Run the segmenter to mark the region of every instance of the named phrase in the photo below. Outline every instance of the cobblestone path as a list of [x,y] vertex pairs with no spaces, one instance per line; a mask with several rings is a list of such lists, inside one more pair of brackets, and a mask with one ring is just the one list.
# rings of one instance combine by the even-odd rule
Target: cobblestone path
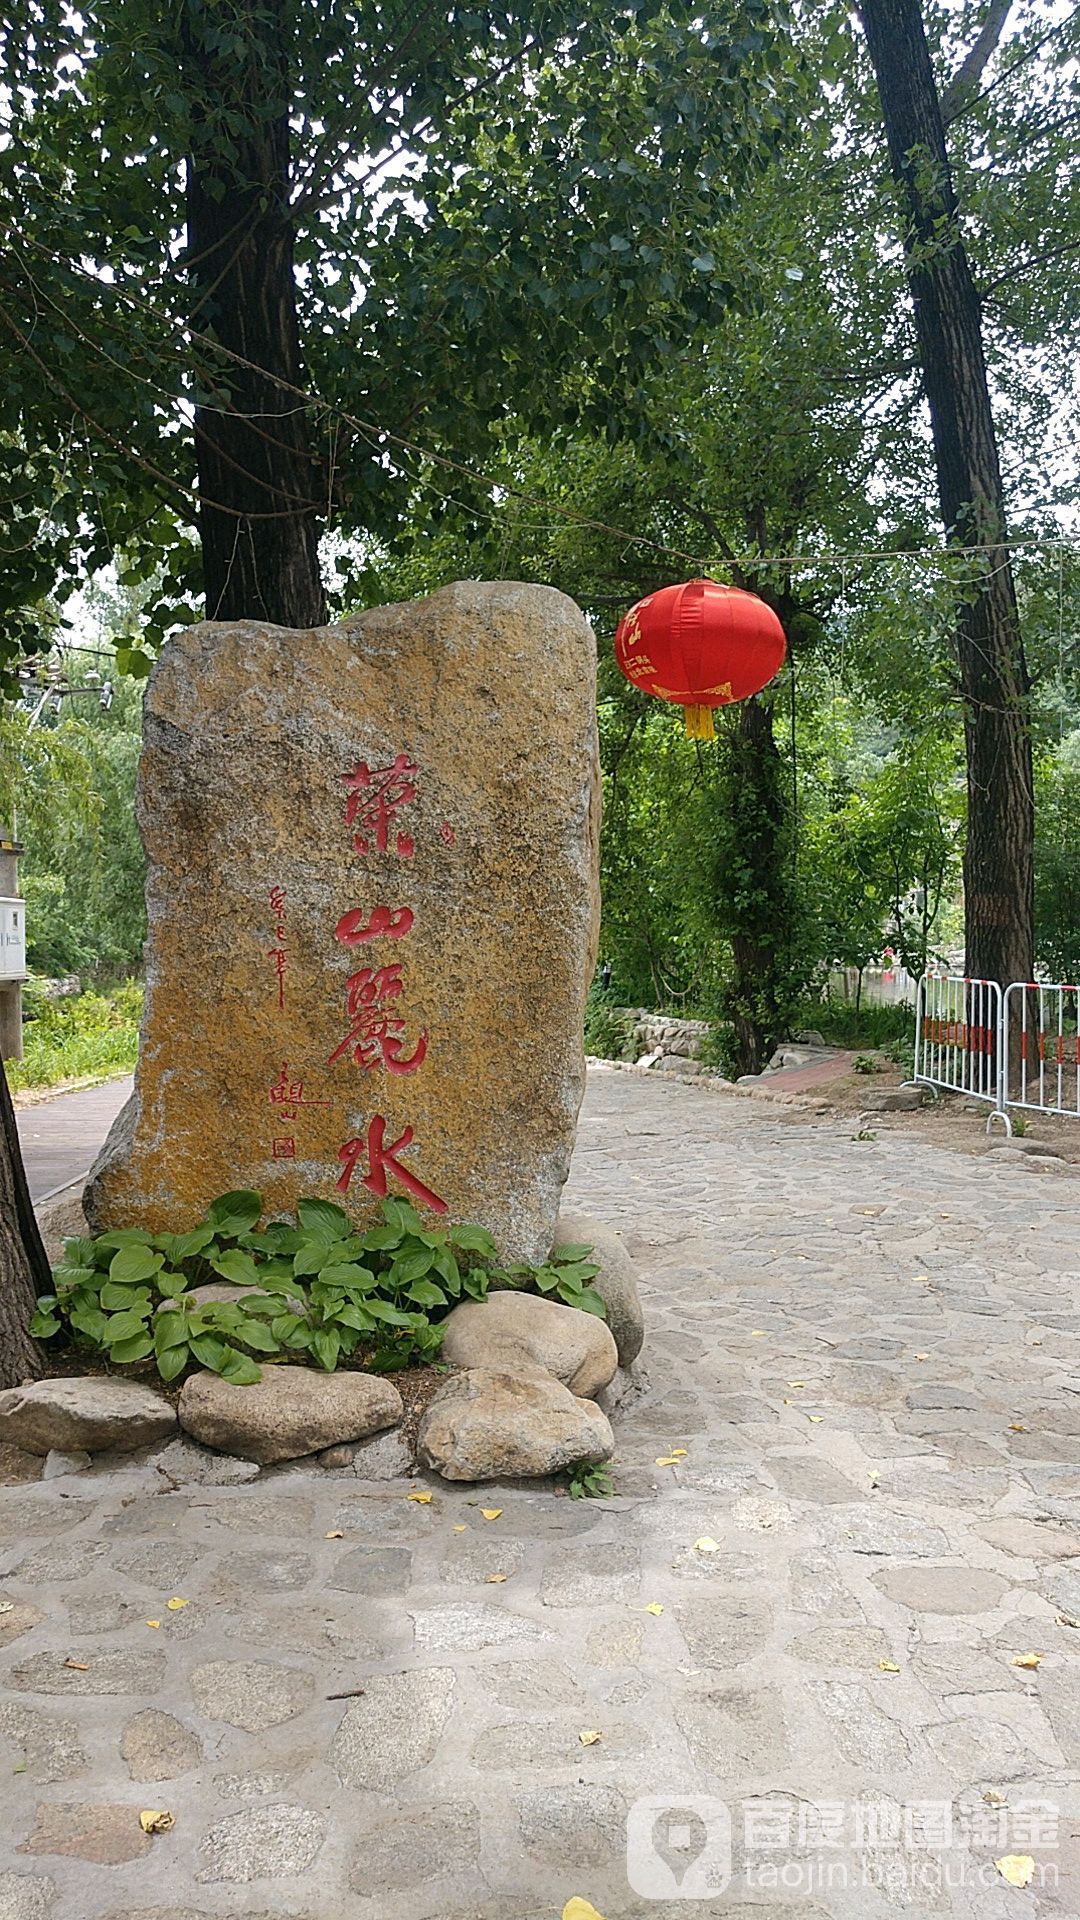
[[[900,1913],[1015,1920],[1080,1914],[1080,1624],[1080,1570],[1080,1318],[1076,1181],[903,1139],[852,1142],[849,1129],[793,1124],[755,1102],[631,1074],[592,1074],[572,1180],[573,1204],[623,1229],[645,1278],[651,1392],[621,1417],[616,1501],[575,1503],[549,1489],[431,1487],[431,1503],[324,1470],[283,1470],[242,1488],[151,1493],[147,1467],[0,1490],[0,1920],[300,1920],[554,1920],[576,1894],[609,1920],[742,1919],[875,1920]],[[693,1904],[675,1895],[722,1882],[723,1802],[731,1812],[731,1884]],[[626,1880],[626,1812],[645,1797],[633,1820],[635,1887]],[[172,1830],[144,1836],[142,1809],[168,1809]]]

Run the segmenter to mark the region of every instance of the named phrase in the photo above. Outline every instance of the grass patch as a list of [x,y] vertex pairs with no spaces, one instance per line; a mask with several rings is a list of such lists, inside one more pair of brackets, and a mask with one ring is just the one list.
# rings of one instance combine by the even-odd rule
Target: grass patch
[[33,1017],[24,1026],[24,1060],[4,1063],[12,1090],[43,1089],[71,1080],[100,1078],[134,1069],[144,990],[132,980],[108,994],[85,992],[68,999],[50,1000],[35,990],[32,982],[25,991]]

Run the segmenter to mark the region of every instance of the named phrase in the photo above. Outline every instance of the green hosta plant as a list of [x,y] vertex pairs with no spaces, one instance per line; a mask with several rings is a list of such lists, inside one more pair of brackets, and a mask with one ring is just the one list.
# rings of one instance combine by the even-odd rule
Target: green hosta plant
[[[275,1220],[261,1228],[262,1196],[246,1189],[214,1200],[203,1221],[188,1233],[154,1235],[135,1228],[66,1241],[64,1262],[54,1270],[54,1292],[40,1297],[30,1331],[44,1341],[63,1334],[118,1366],[153,1359],[163,1380],[174,1380],[193,1364],[218,1373],[236,1385],[258,1380],[262,1361],[298,1360],[330,1371],[359,1351],[365,1364],[381,1372],[437,1359],[442,1337],[441,1320],[461,1298],[484,1299],[491,1284],[530,1287],[602,1315],[604,1303],[585,1284],[598,1270],[583,1260],[588,1248],[561,1248],[544,1268],[497,1268],[495,1242],[478,1226],[428,1228],[413,1206],[396,1198],[383,1201],[381,1223],[360,1233],[342,1208],[321,1198],[299,1201],[296,1224]],[[235,1287],[235,1297],[201,1302],[196,1292],[210,1283]]]
[[588,1259],[593,1250],[590,1246],[568,1244],[554,1248],[548,1262],[538,1268],[518,1263],[492,1267],[488,1276],[491,1288],[531,1291],[554,1296],[564,1304],[580,1308],[602,1318],[606,1318],[606,1307],[601,1295],[588,1285],[601,1269]]

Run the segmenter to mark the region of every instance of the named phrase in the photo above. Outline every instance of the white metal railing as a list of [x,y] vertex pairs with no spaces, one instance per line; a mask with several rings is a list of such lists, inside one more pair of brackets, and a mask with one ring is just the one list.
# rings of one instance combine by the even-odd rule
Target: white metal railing
[[1080,1038],[1078,1034],[1078,986],[1061,983],[1013,983],[1005,990],[1002,1017],[1002,1105],[1075,1117],[1080,1115]]
[[996,981],[928,972],[920,981],[916,1007],[916,1028],[914,1082],[935,1088],[964,1094],[989,1103],[993,1112],[1000,1112],[1002,990]]

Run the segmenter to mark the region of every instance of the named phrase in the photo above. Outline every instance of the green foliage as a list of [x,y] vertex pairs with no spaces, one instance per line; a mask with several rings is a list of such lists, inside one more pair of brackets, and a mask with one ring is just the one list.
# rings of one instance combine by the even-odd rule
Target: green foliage
[[588,1283],[601,1269],[590,1261],[591,1247],[584,1245],[562,1245],[554,1249],[548,1262],[536,1269],[524,1264],[495,1265],[489,1269],[488,1278],[491,1289],[527,1291],[553,1296],[564,1304],[583,1309],[602,1319],[606,1319],[606,1308],[603,1299]]
[[585,1052],[593,1057],[617,1060],[629,1057],[633,1035],[633,1019],[616,1007],[612,995],[599,987],[594,982],[587,997],[584,1026]]
[[873,1054],[858,1054],[852,1062],[852,1070],[860,1075],[872,1076],[882,1071],[881,1063]]
[[[382,1222],[360,1234],[342,1208],[319,1198],[299,1201],[296,1226],[277,1220],[260,1229],[262,1196],[242,1189],[215,1199],[202,1222],[187,1233],[155,1235],[131,1228],[65,1242],[65,1259],[54,1271],[54,1292],[38,1299],[32,1335],[45,1341],[62,1334],[117,1366],[153,1359],[163,1380],[173,1381],[194,1364],[218,1373],[236,1385],[258,1380],[261,1363],[290,1359],[329,1371],[355,1356],[380,1373],[437,1359],[443,1333],[439,1323],[461,1298],[485,1299],[489,1285],[506,1284],[553,1292],[570,1304],[603,1315],[603,1304],[586,1283],[598,1270],[584,1261],[588,1248],[560,1248],[550,1267],[499,1269],[493,1239],[479,1226],[429,1229],[409,1203],[389,1198],[382,1203]],[[223,1282],[237,1289],[236,1298],[199,1302],[196,1289]]]
[[580,1464],[569,1469],[567,1486],[570,1497],[574,1499],[611,1498],[615,1491],[609,1467],[603,1464],[590,1466]]
[[1068,735],[1056,750],[1044,755],[1037,769],[1035,880],[1036,958],[1052,981],[1075,983],[1080,979],[1080,730]]
[[65,1081],[102,1078],[132,1070],[136,1062],[143,994],[139,983],[131,981],[107,994],[88,992],[52,1000],[30,983],[24,991],[24,1005],[31,1015],[24,1025],[24,1059],[4,1063],[12,1090],[49,1087]]

